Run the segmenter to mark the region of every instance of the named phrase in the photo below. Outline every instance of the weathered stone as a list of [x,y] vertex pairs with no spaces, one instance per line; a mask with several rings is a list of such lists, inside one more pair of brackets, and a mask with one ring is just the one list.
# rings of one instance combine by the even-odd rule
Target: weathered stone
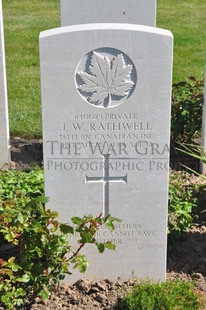
[[[147,278],[154,280],[164,280],[166,271],[167,217],[170,122],[173,38],[169,31],[143,26],[123,24],[91,24],[72,26],[43,32],[40,37],[41,75],[43,121],[45,188],[49,201],[48,207],[58,210],[61,221],[68,222],[72,216],[82,216],[86,214],[105,215],[111,214],[115,217],[122,219],[122,223],[116,223],[114,233],[102,226],[96,236],[98,242],[112,241],[116,246],[116,252],[106,250],[104,254],[99,254],[95,246],[86,248],[84,252],[91,263],[85,275],[97,281],[107,278],[114,281],[119,277],[125,280],[132,277]],[[75,282],[81,275],[75,272],[68,278]]]
[[90,0],[61,0],[61,26],[65,26],[81,24],[100,23],[122,23],[137,24],[151,26],[156,26],[156,0]]

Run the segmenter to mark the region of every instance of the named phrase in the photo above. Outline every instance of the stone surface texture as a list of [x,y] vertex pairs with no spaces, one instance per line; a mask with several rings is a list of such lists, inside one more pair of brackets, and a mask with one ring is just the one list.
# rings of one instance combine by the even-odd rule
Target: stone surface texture
[[[117,223],[115,232],[111,232],[103,227],[96,237],[99,242],[110,240],[116,245],[116,251],[106,251],[103,255],[98,253],[96,247],[86,247],[86,255],[92,263],[85,275],[97,281],[106,278],[114,281],[119,277],[124,280],[134,276],[156,280],[164,280],[166,271],[168,178],[169,162],[169,152],[172,64],[173,38],[170,31],[143,26],[120,24],[90,24],[86,25],[71,26],[42,32],[40,38],[41,81],[43,120],[43,133],[45,184],[46,194],[49,198],[49,207],[59,211],[61,221],[68,222],[72,216],[111,214],[115,217],[122,219],[122,223]],[[82,276],[75,272],[69,279],[73,282]]]
[[156,26],[156,0],[86,0],[88,1],[82,0],[61,0],[60,8],[61,10],[61,26],[65,26],[81,24],[96,23],[125,23],[145,25],[152,26]]

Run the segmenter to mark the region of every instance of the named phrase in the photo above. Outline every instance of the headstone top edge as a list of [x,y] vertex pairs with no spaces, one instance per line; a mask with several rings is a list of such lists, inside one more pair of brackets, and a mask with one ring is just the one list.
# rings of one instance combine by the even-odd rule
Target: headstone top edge
[[171,31],[166,29],[158,28],[154,27],[135,24],[115,23],[94,23],[92,24],[84,24],[68,26],[56,28],[44,31],[41,32],[39,38],[41,39],[46,37],[53,36],[60,34],[64,34],[65,33],[82,31],[97,30],[125,30],[145,32],[156,34],[163,35],[170,37],[174,37]]

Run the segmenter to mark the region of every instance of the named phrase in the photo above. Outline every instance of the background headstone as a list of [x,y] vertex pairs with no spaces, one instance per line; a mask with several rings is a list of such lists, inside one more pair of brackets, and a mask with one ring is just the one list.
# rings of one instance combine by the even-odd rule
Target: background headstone
[[[95,247],[86,249],[86,254],[91,264],[85,276],[98,280],[106,278],[113,280],[118,278],[127,279],[133,276],[155,280],[165,280],[166,269],[167,219],[169,152],[172,64],[173,39],[170,31],[143,26],[123,24],[92,24],[66,27],[43,32],[40,36],[41,84],[42,94],[44,163],[45,171],[45,190],[49,200],[48,207],[59,211],[61,221],[68,222],[72,216],[110,214],[123,220],[117,224],[115,232],[111,233],[103,227],[96,237],[100,242],[110,240],[116,244],[116,252],[108,251],[101,256]],[[73,282],[80,277],[80,273],[75,273],[68,278]]]
[[[205,65],[205,69],[204,86],[204,100],[203,107],[202,124],[202,133],[201,137],[203,150],[206,154],[206,67]],[[201,161],[200,164],[201,173],[204,174],[206,174],[206,164]]]
[[61,0],[60,8],[61,12],[61,26],[65,26],[81,24],[96,23],[123,23],[138,24],[152,26],[156,26],[156,0],[85,0]]
[[5,164],[10,162],[9,140],[9,135],[8,114],[8,110],[7,93],[6,76],[5,59],[4,40],[3,21],[2,4],[1,0],[0,1],[0,168],[2,168]]

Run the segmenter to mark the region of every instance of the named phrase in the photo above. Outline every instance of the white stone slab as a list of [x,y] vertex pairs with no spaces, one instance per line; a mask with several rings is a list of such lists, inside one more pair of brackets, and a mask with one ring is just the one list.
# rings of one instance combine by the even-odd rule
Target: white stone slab
[[[203,107],[202,124],[202,144],[203,150],[206,154],[206,67],[205,65],[205,69],[204,86],[204,98]],[[206,173],[206,164],[201,161],[200,164],[201,173],[205,175]]]
[[2,4],[1,0],[0,1],[0,168],[2,168],[5,164],[10,162],[9,140],[9,134],[8,115],[8,111],[7,92],[6,78],[5,59],[4,40],[3,23]]
[[60,0],[61,20],[61,26],[65,26],[81,24],[96,23],[123,23],[138,24],[152,26],[156,26],[156,0],[85,0]]
[[[117,225],[114,234],[102,228],[98,236],[98,240],[112,240],[116,245],[116,252],[108,251],[101,256],[94,247],[86,250],[87,257],[92,262],[85,276],[98,280],[106,278],[113,280],[118,278],[127,279],[134,275],[141,278],[149,278],[155,280],[165,280],[166,266],[168,178],[169,156],[168,148],[170,133],[170,113],[173,39],[171,32],[151,27],[122,24],[90,24],[60,28],[44,32],[40,36],[41,84],[42,97],[45,185],[46,194],[50,199],[48,207],[58,210],[62,221],[67,222],[71,217],[89,214],[97,215],[110,213],[124,221]],[[76,271],[68,280],[74,281],[82,276]]]

